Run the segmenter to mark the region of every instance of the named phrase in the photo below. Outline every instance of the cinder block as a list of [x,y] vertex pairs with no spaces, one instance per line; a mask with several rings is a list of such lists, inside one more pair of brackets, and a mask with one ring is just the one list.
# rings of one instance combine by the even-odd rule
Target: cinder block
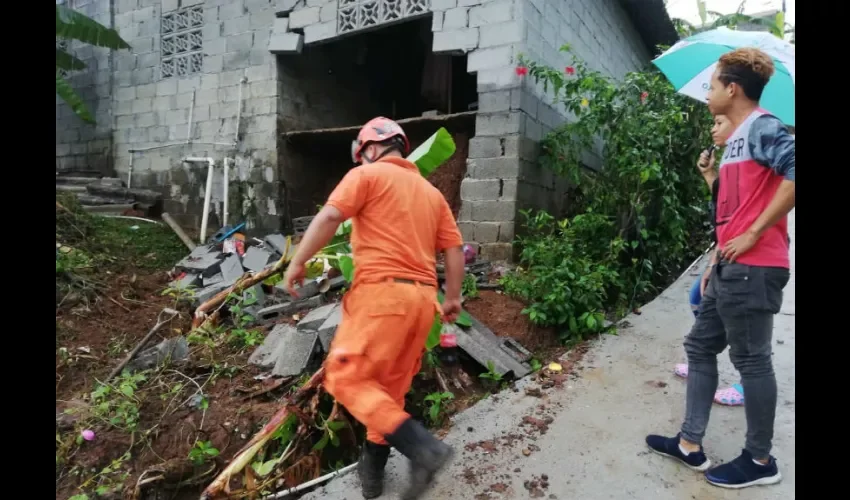
[[489,25],[480,26],[480,34],[479,47],[485,48],[502,45],[519,43],[524,41],[525,31],[525,24],[520,21],[512,20],[507,22]]
[[337,25],[336,21],[331,21],[329,22],[314,24],[306,27],[304,31],[304,43],[309,44],[329,39],[335,37],[337,33]]
[[466,53],[478,47],[478,43],[479,33],[477,28],[465,28],[463,29],[453,30],[434,33],[432,47],[433,52],[437,53],[448,52],[461,52]]
[[492,262],[507,261],[513,260],[513,248],[511,243],[489,243],[487,244],[482,244],[480,248],[479,255],[481,258],[486,259]]
[[[505,90],[501,91],[479,93],[479,104],[478,111],[483,113],[509,111],[511,108],[511,90]],[[473,55],[481,50],[472,53]],[[472,61],[471,57],[468,61]]]
[[299,54],[303,51],[304,36],[297,33],[285,33],[281,34],[274,34],[270,37],[268,47],[269,52],[276,54]]
[[502,201],[517,201],[517,179],[506,179],[499,181],[501,182],[499,200]]
[[441,11],[434,11],[432,17],[432,26],[431,30],[434,32],[442,31],[443,25],[444,13]]
[[476,27],[486,25],[502,23],[513,19],[514,15],[514,0],[497,0],[471,8],[469,14],[469,27]]
[[474,240],[481,244],[490,243],[494,243],[498,241],[500,223],[496,222],[476,222],[474,226]]
[[478,114],[476,117],[476,136],[501,136],[515,134],[522,131],[520,125],[521,125],[520,112],[514,112],[487,114]]
[[521,81],[519,76],[516,75],[516,66],[505,66],[500,68],[486,69],[479,70],[477,73],[477,86],[478,92],[483,92],[499,90],[509,88],[515,88],[519,86]]
[[515,220],[516,212],[516,202],[506,201],[476,201],[471,203],[472,209],[472,218],[476,221],[486,222],[490,221],[495,222],[507,222]]
[[464,241],[472,241],[474,238],[474,222],[468,221],[463,221],[457,223],[459,230]]
[[477,179],[515,179],[519,177],[520,170],[519,165],[519,159],[515,157],[501,157],[497,158],[489,158],[467,159],[467,171],[470,178]]
[[464,202],[469,201],[494,200],[498,200],[501,192],[501,181],[497,179],[480,180],[469,178],[464,178],[460,188],[461,198]]
[[468,13],[469,9],[461,7],[450,9],[445,11],[443,25],[445,30],[451,30],[465,28],[468,26]]
[[283,34],[288,32],[289,26],[289,18],[275,18],[274,22],[272,26],[272,33],[277,34]]
[[458,5],[460,6],[464,6],[469,7],[479,5],[490,0],[458,0]]
[[320,15],[320,22],[336,21],[338,11],[337,6],[337,2],[332,2],[326,3],[322,0],[324,4],[321,8]]
[[509,66],[515,66],[514,59],[515,48],[511,45],[497,47],[484,49],[480,48],[469,54],[467,64],[467,72],[475,72],[485,69],[491,69]]
[[501,222],[499,230],[499,242],[511,243],[515,236],[515,222]]
[[[474,137],[469,141],[468,154],[467,158],[490,158],[502,156],[502,152],[499,138],[495,137]],[[478,99],[482,99],[480,95]]]
[[249,32],[226,37],[226,52],[247,51],[251,50],[253,46],[253,40],[254,36],[253,33]]
[[443,11],[454,8],[458,6],[458,0],[431,0],[431,11]]
[[306,26],[320,22],[320,13],[321,9],[318,7],[309,7],[293,11],[289,16],[289,29],[297,29],[306,27]]

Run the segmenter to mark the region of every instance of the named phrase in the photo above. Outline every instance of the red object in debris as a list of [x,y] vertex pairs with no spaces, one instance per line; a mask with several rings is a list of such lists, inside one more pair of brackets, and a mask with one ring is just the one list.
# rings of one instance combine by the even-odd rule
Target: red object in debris
[[456,334],[443,332],[440,336],[440,346],[444,348],[452,348],[457,347],[457,339]]
[[237,253],[240,257],[245,255],[245,244],[244,240],[237,240],[239,239],[235,240],[235,248]]
[[183,278],[188,274],[185,271],[183,272],[182,272],[174,278],[174,282],[175,281],[179,280]]
[[474,263],[477,257],[477,253],[474,247],[465,243],[463,246],[463,252],[465,259],[465,263],[468,264]]
[[447,332],[443,330],[440,336],[440,353],[439,358],[444,366],[448,366],[455,365],[458,361],[457,342],[457,338],[456,334]]

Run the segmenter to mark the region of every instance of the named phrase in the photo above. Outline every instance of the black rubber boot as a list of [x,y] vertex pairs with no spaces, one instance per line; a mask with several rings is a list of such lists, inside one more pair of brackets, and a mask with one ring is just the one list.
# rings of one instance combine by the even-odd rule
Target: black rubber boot
[[407,490],[402,496],[402,500],[414,500],[420,497],[427,489],[437,472],[449,463],[454,453],[453,449],[436,438],[420,424],[410,417],[391,435],[385,436],[386,440],[401,453],[410,460],[410,484]]
[[361,482],[362,494],[365,499],[371,499],[379,497],[383,492],[383,487],[384,471],[391,449],[389,445],[379,445],[365,440],[361,453],[360,459],[358,465],[358,474]]

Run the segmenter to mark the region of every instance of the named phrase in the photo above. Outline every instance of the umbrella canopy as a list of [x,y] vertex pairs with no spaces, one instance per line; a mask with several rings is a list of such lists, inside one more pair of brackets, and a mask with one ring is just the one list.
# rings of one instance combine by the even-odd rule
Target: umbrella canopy
[[765,32],[754,32],[730,30],[726,26],[694,35],[678,42],[652,61],[667,77],[679,92],[695,99],[705,102],[711,78],[720,56],[737,48],[752,47],[760,49],[773,58],[776,70],[766,87],[760,101],[760,106],[773,114],[787,125],[795,126],[795,46]]

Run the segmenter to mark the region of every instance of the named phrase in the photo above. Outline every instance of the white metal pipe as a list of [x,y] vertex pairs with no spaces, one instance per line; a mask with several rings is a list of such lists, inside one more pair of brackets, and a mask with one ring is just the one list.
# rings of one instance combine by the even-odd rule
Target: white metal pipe
[[[186,142],[175,142],[173,143],[163,144],[141,148],[128,149],[128,153],[142,152],[154,150],[174,146],[184,146]],[[232,147],[234,143],[230,142],[225,143],[223,142],[193,142],[193,145],[204,145],[221,146],[225,146]]]
[[330,472],[330,473],[297,486],[262,498],[262,500],[266,500],[281,499],[327,481],[333,478],[347,473],[355,468],[359,464],[356,461],[355,463],[345,467],[337,471]]
[[210,157],[187,157],[182,161],[189,163],[208,163],[208,169],[205,192],[200,236],[199,237],[199,244],[203,245],[206,240],[210,206],[211,204],[212,189],[214,170],[214,159]]
[[193,117],[195,104],[196,92],[194,89],[192,92],[192,98],[190,107],[189,120],[187,128],[187,136],[185,144],[190,144],[192,139]]
[[229,174],[230,164],[232,160],[231,158],[224,158],[223,163],[223,216],[222,227],[227,226],[229,213]]
[[135,155],[131,150],[130,155],[129,168],[128,172],[127,185],[127,190],[131,189],[132,185],[133,165],[134,157]]

